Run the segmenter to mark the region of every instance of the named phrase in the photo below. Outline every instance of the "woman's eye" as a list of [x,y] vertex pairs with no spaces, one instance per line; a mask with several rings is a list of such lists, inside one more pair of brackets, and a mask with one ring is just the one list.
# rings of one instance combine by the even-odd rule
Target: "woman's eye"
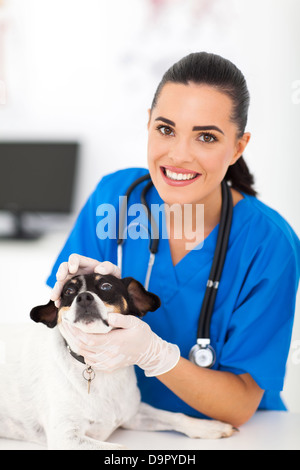
[[101,283],[100,289],[103,290],[110,290],[112,287],[113,286],[109,283],[103,283],[102,285]]
[[76,290],[74,287],[69,287],[65,290],[64,294],[70,296],[68,295],[72,295],[75,294]]
[[210,134],[206,134],[208,133],[201,135],[199,140],[205,143],[212,143],[217,141],[217,139],[214,135]]
[[158,126],[158,128],[157,128],[160,133],[166,136],[169,136],[174,134],[172,129],[170,127],[166,126]]

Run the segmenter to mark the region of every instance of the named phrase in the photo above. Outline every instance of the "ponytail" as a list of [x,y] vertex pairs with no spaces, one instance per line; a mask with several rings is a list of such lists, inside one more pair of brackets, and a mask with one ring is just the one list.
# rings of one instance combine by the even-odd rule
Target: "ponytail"
[[231,183],[232,188],[245,193],[252,196],[256,196],[258,194],[253,187],[254,183],[254,177],[250,172],[248,167],[243,157],[240,157],[237,162],[233,165],[229,166],[228,170],[225,176],[225,180]]

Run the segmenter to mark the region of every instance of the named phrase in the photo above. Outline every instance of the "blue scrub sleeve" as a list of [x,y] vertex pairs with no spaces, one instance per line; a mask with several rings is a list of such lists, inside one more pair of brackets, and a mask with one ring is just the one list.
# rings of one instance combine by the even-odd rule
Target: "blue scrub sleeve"
[[[102,203],[98,199],[99,191],[96,189],[91,195],[82,209],[70,234],[54,265],[51,273],[46,282],[52,289],[56,281],[56,274],[59,267],[62,262],[68,261],[69,256],[73,253],[75,253],[101,261],[104,261],[103,251],[101,245],[101,240],[98,239],[96,231],[97,223],[96,213],[98,205]],[[100,185],[105,178],[98,184]]]
[[227,339],[221,351],[220,364],[220,370],[225,370],[238,374],[249,373],[259,386],[264,390],[281,391],[284,383],[285,369],[289,351],[293,325],[295,302],[299,278],[298,266],[299,254],[296,246],[294,252],[283,234],[282,235],[275,240],[273,245],[267,244],[258,248],[256,256],[253,260],[237,301],[235,310],[231,318],[228,330]]

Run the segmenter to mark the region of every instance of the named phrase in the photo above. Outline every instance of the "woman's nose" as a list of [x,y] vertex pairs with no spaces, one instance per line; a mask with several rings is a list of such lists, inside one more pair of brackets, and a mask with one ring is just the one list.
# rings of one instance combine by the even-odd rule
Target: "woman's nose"
[[168,153],[169,158],[173,161],[175,167],[176,166],[180,166],[180,165],[185,163],[192,162],[194,159],[188,140],[183,138],[175,139]]

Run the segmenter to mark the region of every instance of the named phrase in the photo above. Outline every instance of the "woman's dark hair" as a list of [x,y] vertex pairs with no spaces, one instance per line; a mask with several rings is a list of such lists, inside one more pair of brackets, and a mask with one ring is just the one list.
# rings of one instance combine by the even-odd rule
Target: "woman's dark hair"
[[[240,70],[231,62],[218,55],[204,52],[199,52],[188,55],[172,66],[164,75],[156,91],[151,108],[153,110],[157,103],[160,94],[165,84],[170,83],[178,83],[187,85],[191,82],[197,84],[202,84],[211,86],[224,93],[231,98],[233,105],[231,120],[237,125],[238,131],[238,137],[243,136],[247,124],[248,112],[250,101],[250,96],[245,78]],[[232,187],[247,194],[255,196],[257,193],[253,187],[254,183],[254,177],[250,172],[244,158],[240,157],[238,161],[229,167],[224,179],[231,182]]]

